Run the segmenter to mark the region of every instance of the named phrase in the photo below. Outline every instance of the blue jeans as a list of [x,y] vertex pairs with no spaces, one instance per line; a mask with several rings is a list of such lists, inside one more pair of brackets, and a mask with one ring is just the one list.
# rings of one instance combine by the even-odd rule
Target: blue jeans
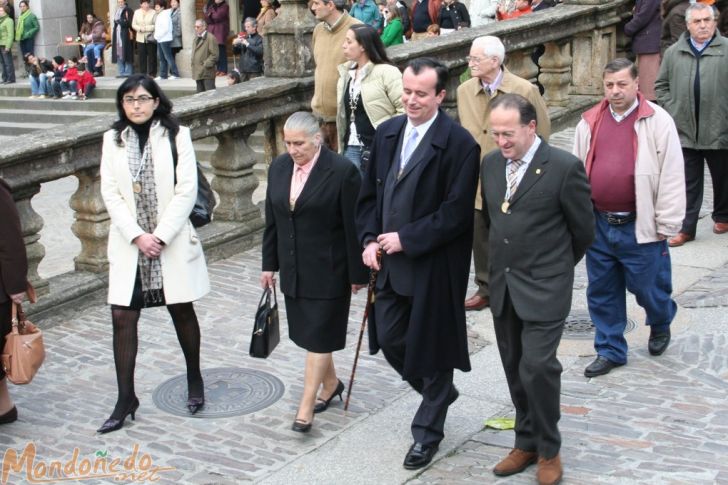
[[31,94],[36,96],[39,95],[48,95],[52,94],[50,84],[46,75],[42,74],[37,77],[30,75],[29,78],[31,89]]
[[88,44],[84,49],[84,54],[87,58],[87,68],[90,72],[95,70],[95,64],[100,58],[103,63],[102,53],[106,43],[95,43],[93,44]]
[[172,50],[171,42],[161,42],[157,44],[157,55],[159,62],[159,76],[165,79],[168,77],[168,70],[172,76],[179,77],[179,73]]
[[344,152],[344,157],[348,159],[356,166],[360,173],[362,172],[361,161],[361,156],[363,147],[360,145],[347,145]]
[[15,74],[14,62],[11,50],[0,46],[0,63],[2,71],[2,80],[5,82],[9,82],[13,83],[16,81]]
[[586,253],[586,265],[588,276],[587,300],[591,318],[596,327],[595,346],[597,353],[615,363],[624,364],[627,360],[627,343],[623,334],[627,323],[626,300],[626,289],[635,295],[638,304],[646,311],[646,324],[651,326],[653,331],[660,332],[667,331],[676,313],[677,305],[672,299],[671,264],[667,241],[638,244],[635,235],[635,221],[619,225],[610,225],[603,214],[596,212],[596,234],[595,241]]
[[77,81],[71,81],[69,82],[65,81],[61,81],[61,88],[63,93],[66,94],[70,94],[74,95],[77,94],[78,89],[78,85]]
[[118,75],[121,76],[131,76],[133,73],[133,63],[131,62],[127,62],[119,61],[118,63],[117,61]]

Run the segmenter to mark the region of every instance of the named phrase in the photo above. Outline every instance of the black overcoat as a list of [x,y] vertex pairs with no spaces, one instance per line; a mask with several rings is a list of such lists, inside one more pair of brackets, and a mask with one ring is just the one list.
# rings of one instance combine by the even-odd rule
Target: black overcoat
[[118,59],[118,51],[121,47],[117,45],[117,33],[120,28],[121,32],[121,38],[122,42],[121,49],[123,49],[125,62],[129,63],[133,63],[133,43],[131,40],[130,36],[133,14],[132,9],[127,6],[124,6],[118,22],[114,21],[112,32],[112,63],[117,63]]
[[583,163],[572,154],[551,146],[542,141],[505,212],[503,204],[506,187],[506,160],[497,149],[484,157],[481,174],[482,191],[487,210],[481,211],[489,230],[490,277],[489,282],[491,311],[496,318],[502,314],[506,289],[520,318],[526,321],[553,321],[566,319],[570,310],[574,275],[574,266],[584,255],[594,238],[594,216],[590,189]]
[[[0,303],[8,302],[10,294],[20,293],[26,290],[27,273],[28,269],[25,244],[18,212],[9,188],[5,181],[0,178],[0,227],[3,227],[0,231]],[[0,334],[0,344],[4,344],[3,334]]]
[[279,271],[281,292],[290,297],[297,298],[332,299],[342,297],[351,291],[351,284],[365,284],[368,278],[368,269],[363,265],[354,222],[354,210],[361,179],[358,170],[350,161],[322,146],[320,155],[296,203],[294,211],[290,209],[289,196],[294,162],[287,153],[274,159],[269,169],[265,209],[266,226],[264,232],[262,250],[262,271]]
[[[416,185],[413,220],[398,231],[404,255],[414,261],[414,292],[407,336],[403,378],[431,377],[435,372],[456,369],[470,371],[464,305],[469,274],[473,229],[473,205],[478,178],[479,147],[471,135],[441,110],[432,127],[431,141],[419,163],[424,164]],[[382,205],[385,181],[392,162],[396,157],[399,137],[407,122],[405,115],[389,119],[378,127],[372,146],[369,168],[365,175],[357,205],[357,229],[361,246],[382,233]],[[379,350],[375,326],[370,319],[369,330],[369,345],[372,355]]]

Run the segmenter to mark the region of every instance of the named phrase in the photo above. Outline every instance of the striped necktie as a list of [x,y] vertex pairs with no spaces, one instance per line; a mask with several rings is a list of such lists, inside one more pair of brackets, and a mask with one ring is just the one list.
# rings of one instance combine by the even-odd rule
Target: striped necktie
[[511,160],[508,166],[507,173],[507,177],[509,200],[512,198],[519,184],[518,173],[519,168],[524,164],[524,161],[519,159],[520,160]]

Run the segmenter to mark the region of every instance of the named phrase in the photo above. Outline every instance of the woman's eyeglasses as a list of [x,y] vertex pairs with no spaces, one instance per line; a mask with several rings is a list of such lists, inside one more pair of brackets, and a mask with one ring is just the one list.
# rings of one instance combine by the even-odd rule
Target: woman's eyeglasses
[[127,96],[123,97],[123,103],[127,105],[132,105],[138,102],[140,105],[144,105],[155,100],[150,96],[142,95],[138,97]]

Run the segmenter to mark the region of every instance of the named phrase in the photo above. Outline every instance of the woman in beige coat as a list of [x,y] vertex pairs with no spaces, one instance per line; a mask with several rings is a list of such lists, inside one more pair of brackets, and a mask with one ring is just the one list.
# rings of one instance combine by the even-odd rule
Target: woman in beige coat
[[[201,243],[189,219],[197,194],[197,169],[189,129],[181,126],[171,114],[171,103],[151,77],[139,73],[128,78],[118,89],[116,100],[119,119],[104,136],[101,166],[101,193],[111,220],[108,239],[109,285],[108,299],[112,312],[114,357],[118,384],[118,400],[112,415],[97,432],[104,433],[120,429],[129,413],[133,417],[140,403],[134,392],[134,369],[138,343],[137,326],[142,308],[166,305],[171,317],[186,360],[188,389],[187,407],[192,415],[204,406],[204,391],[199,362],[200,330],[192,302],[209,292],[209,281]],[[173,157],[171,140],[175,140],[177,160]]]
[[374,28],[365,24],[355,24],[349,28],[342,46],[347,62],[338,66],[339,76],[337,87],[337,130],[339,138],[338,143],[340,153],[350,160],[363,172],[368,158],[368,152],[377,126],[396,115],[404,113],[402,102],[402,77],[398,68],[392,65],[379,35]]
[[150,6],[150,0],[142,0],[140,3],[140,8],[135,11],[132,20],[132,28],[136,32],[135,39],[139,62],[138,72],[149,75],[154,78],[157,74],[157,44],[153,37],[157,12]]

